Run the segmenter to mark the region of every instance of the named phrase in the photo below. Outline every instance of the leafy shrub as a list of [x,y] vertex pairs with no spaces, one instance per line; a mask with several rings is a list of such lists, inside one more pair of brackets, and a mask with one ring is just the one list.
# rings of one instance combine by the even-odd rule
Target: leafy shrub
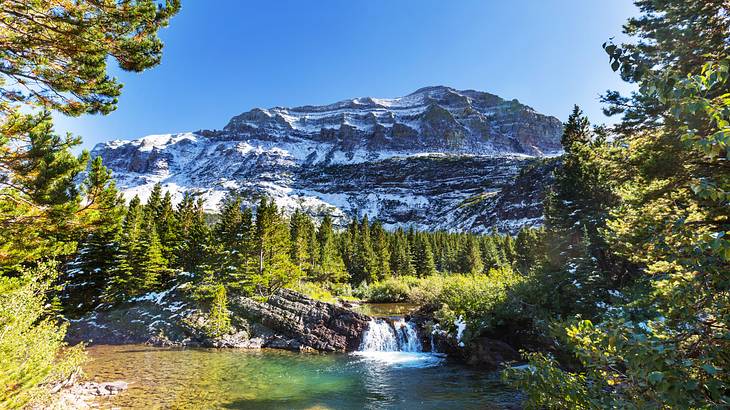
[[452,325],[457,317],[462,317],[468,326],[466,336],[478,334],[501,325],[506,321],[511,320],[515,314],[515,306],[519,304],[514,298],[513,288],[525,281],[524,277],[507,268],[500,269],[491,269],[489,274],[465,275],[453,275],[444,282],[443,287],[437,299],[442,305],[441,309],[437,312],[437,316],[443,323]]
[[367,298],[370,302],[382,303],[383,302],[404,302],[409,300],[412,286],[415,282],[415,278],[411,277],[400,277],[398,278],[390,278],[383,281],[372,284],[368,289]]
[[355,299],[353,290],[348,283],[339,283],[298,281],[287,287],[290,289],[306,295],[313,299],[331,303],[337,302],[338,299]]
[[54,264],[42,264],[35,268],[21,272],[21,276],[16,278],[0,276],[0,402],[3,408],[15,408],[26,407],[29,403],[40,404],[48,399],[50,387],[66,379],[79,368],[85,357],[82,345],[69,348],[63,341],[66,331],[66,325],[58,326],[46,301],[46,294],[51,288],[50,284],[57,275]]

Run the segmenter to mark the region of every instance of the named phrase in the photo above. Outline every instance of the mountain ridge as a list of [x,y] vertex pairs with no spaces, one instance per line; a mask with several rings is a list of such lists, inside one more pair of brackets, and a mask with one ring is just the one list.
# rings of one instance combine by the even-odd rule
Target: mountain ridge
[[[272,196],[286,213],[299,208],[317,217],[329,212],[342,223],[357,213],[382,220],[389,227],[412,225],[425,229],[505,230],[512,231],[520,226],[540,223],[540,198],[531,198],[525,212],[517,210],[516,204],[499,203],[514,189],[520,170],[542,158],[559,154],[562,125],[558,119],[540,114],[530,107],[486,92],[430,85],[402,97],[388,99],[361,97],[318,106],[255,108],[233,117],[222,130],[204,130],[188,133],[153,135],[130,141],[117,140],[96,145],[91,156],[100,156],[113,172],[126,198],[138,194],[144,199],[156,182],[172,192],[177,202],[186,190],[206,197],[208,209],[215,210],[227,191],[234,190],[244,194],[253,204],[259,195]],[[499,211],[499,206],[515,208],[514,213]],[[444,178],[447,172],[456,177]]]

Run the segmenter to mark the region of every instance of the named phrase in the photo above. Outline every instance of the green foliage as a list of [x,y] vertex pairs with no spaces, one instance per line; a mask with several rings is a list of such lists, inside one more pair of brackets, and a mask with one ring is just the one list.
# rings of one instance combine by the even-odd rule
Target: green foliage
[[347,275],[343,259],[338,250],[331,217],[329,215],[325,215],[317,231],[317,237],[319,261],[315,268],[313,278],[326,282],[336,283],[344,281]]
[[47,401],[50,387],[63,381],[76,371],[84,359],[84,353],[81,345],[71,348],[65,346],[64,340],[66,326],[58,326],[56,319],[52,317],[46,302],[47,293],[51,290],[51,284],[57,275],[54,264],[41,263],[35,268],[21,271],[18,277],[0,276],[0,357],[0,402],[3,408],[20,408],[32,403],[38,404]]
[[349,284],[345,283],[314,282],[306,281],[299,281],[287,286],[291,289],[306,295],[316,300],[331,303],[335,303],[340,299],[354,299],[353,292]]
[[402,302],[410,300],[410,294],[412,289],[412,285],[417,282],[414,277],[400,277],[396,278],[389,278],[383,281],[371,284],[360,296],[371,302],[379,303],[377,302]]
[[[602,147],[597,162],[584,152],[571,149],[573,164],[565,172],[579,189],[567,196],[578,196],[584,186],[597,185],[615,197],[606,208],[582,207],[581,218],[597,209],[606,222],[596,224],[596,229],[587,223],[581,236],[590,239],[565,259],[576,271],[567,277],[574,280],[599,279],[589,287],[609,287],[611,299],[586,289],[603,309],[591,320],[566,320],[559,343],[574,355],[579,365],[569,370],[541,355],[530,355],[531,369],[512,374],[527,393],[531,406],[557,408],[568,404],[580,408],[722,408],[730,406],[729,356],[730,296],[727,274],[730,270],[728,196],[730,181],[727,165],[730,115],[728,37],[730,24],[726,2],[720,0],[660,1],[636,1],[644,15],[630,20],[625,31],[640,38],[638,44],[604,45],[614,69],[625,79],[639,84],[639,91],[629,98],[610,92],[605,98],[610,114],[623,114],[615,144]],[[613,182],[583,176],[608,174]],[[603,247],[608,253],[595,253]]]
[[67,312],[82,313],[98,305],[104,291],[109,284],[108,280],[114,268],[114,260],[119,249],[119,240],[125,208],[123,199],[117,190],[110,172],[102,164],[101,156],[92,161],[86,178],[82,186],[82,193],[86,199],[82,204],[87,213],[88,224],[85,230],[87,235],[79,240],[77,256],[65,270],[67,277],[63,278],[66,283],[63,293],[63,302]]
[[180,8],[176,0],[160,5],[153,1],[114,2],[41,0],[0,2],[0,137],[0,272],[0,402],[3,408],[41,406],[50,387],[59,382],[77,368],[82,356],[82,347],[68,348],[62,343],[66,329],[52,318],[47,298],[59,290],[50,284],[57,280],[55,266],[46,261],[69,258],[78,249],[78,254],[70,268],[64,301],[71,295],[91,305],[96,303],[102,288],[109,286],[105,281],[117,248],[122,206],[110,175],[97,158],[89,165],[87,177],[79,188],[76,184],[80,173],[86,169],[89,157],[87,151],[76,157],[71,150],[81,143],[78,137],[57,135],[53,130],[50,109],[70,115],[89,113],[108,113],[115,109],[121,86],[107,71],[107,63],[115,59],[123,70],[140,71],[160,63],[162,45],[156,34]]
[[40,259],[69,254],[75,250],[75,234],[85,221],[87,214],[81,207],[81,195],[73,181],[85,167],[88,157],[85,153],[77,157],[71,153],[71,149],[80,143],[79,139],[69,136],[61,137],[54,132],[50,113],[44,112],[34,115],[14,114],[0,119],[0,166],[3,170],[0,180],[0,273],[16,270],[20,265]]
[[201,267],[208,261],[206,256],[210,242],[210,229],[206,221],[203,206],[203,202],[201,199],[195,200],[191,194],[186,193],[177,208],[178,234],[177,232],[178,242],[174,252],[175,256],[175,266],[186,272],[193,273],[200,273]]
[[462,317],[468,327],[464,337],[477,336],[481,333],[495,329],[514,319],[518,305],[512,297],[512,291],[526,279],[522,276],[514,272],[509,268],[491,269],[488,274],[454,275],[448,278],[435,302],[441,304],[441,308],[436,316],[441,318],[443,323],[453,324],[455,318]]
[[209,314],[206,326],[209,335],[213,337],[219,337],[231,332],[231,326],[230,313],[227,307],[227,294],[225,286],[219,283],[214,289],[213,297],[211,302]]
[[509,368],[503,372],[504,379],[525,393],[526,399],[523,405],[529,409],[573,409],[580,410],[602,408],[592,402],[591,397],[601,397],[601,391],[596,389],[589,391],[593,386],[586,383],[586,377],[581,374],[563,372],[556,361],[544,353],[530,353],[525,355],[529,364],[521,368]]
[[[56,110],[68,115],[79,115],[85,113],[109,113],[115,109],[122,86],[115,77],[107,75],[107,63],[115,59],[123,70],[139,72],[159,64],[162,52],[162,44],[156,33],[179,10],[180,4],[178,0],[169,0],[162,6],[151,0],[117,2],[41,0],[29,2],[3,2],[0,6],[0,43],[4,44],[0,52],[0,85],[3,96],[0,100],[0,112],[5,111],[9,102],[19,102]],[[19,84],[24,87],[4,87],[9,84]]]
[[262,198],[256,211],[256,224],[255,247],[259,260],[259,268],[253,279],[257,293],[262,296],[267,296],[273,293],[278,289],[296,281],[302,276],[302,271],[290,260],[291,243],[289,230],[286,222],[273,201]]

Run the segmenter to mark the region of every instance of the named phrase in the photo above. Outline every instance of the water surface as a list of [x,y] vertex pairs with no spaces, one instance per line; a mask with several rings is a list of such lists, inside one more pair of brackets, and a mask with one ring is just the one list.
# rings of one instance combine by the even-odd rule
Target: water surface
[[412,303],[401,302],[397,303],[363,303],[356,306],[351,309],[369,316],[378,317],[401,317],[416,309],[419,305]]
[[353,354],[306,354],[264,349],[260,351],[201,349],[179,349],[157,348],[139,345],[111,346],[100,345],[88,348],[92,360],[85,368],[88,378],[95,381],[125,380],[130,383],[129,389],[119,395],[99,402],[103,408],[115,407],[141,409],[168,408],[279,409],[468,409],[513,408],[517,396],[500,382],[497,374],[481,371],[450,362],[446,358],[426,353],[381,352]]

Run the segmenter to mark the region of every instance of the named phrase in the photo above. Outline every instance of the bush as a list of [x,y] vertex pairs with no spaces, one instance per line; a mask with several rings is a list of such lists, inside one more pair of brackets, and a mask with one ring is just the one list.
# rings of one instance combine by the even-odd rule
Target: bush
[[299,281],[287,287],[290,289],[306,295],[313,299],[325,302],[333,303],[340,299],[356,299],[353,295],[354,293],[349,284],[343,283],[324,283],[303,281]]
[[41,264],[36,268],[21,272],[21,277],[0,277],[0,403],[3,408],[15,408],[26,407],[29,403],[40,404],[48,400],[50,388],[64,380],[79,369],[85,357],[82,344],[71,348],[63,342],[66,331],[66,325],[58,326],[49,309],[46,294],[51,288],[50,284],[57,276],[54,264]]
[[370,286],[368,290],[367,297],[368,301],[378,303],[392,302],[392,303],[409,301],[412,285],[415,281],[415,278],[411,277],[402,277],[398,278],[390,278],[380,282],[377,282]]
[[443,283],[443,287],[437,299],[442,304],[441,308],[437,313],[437,317],[443,322],[453,327],[454,320],[461,316],[467,325],[466,337],[475,336],[485,331],[493,329],[513,319],[519,309],[519,301],[515,298],[514,289],[525,281],[524,277],[507,268],[500,269],[491,269],[489,274],[465,275],[455,275],[450,277]]

